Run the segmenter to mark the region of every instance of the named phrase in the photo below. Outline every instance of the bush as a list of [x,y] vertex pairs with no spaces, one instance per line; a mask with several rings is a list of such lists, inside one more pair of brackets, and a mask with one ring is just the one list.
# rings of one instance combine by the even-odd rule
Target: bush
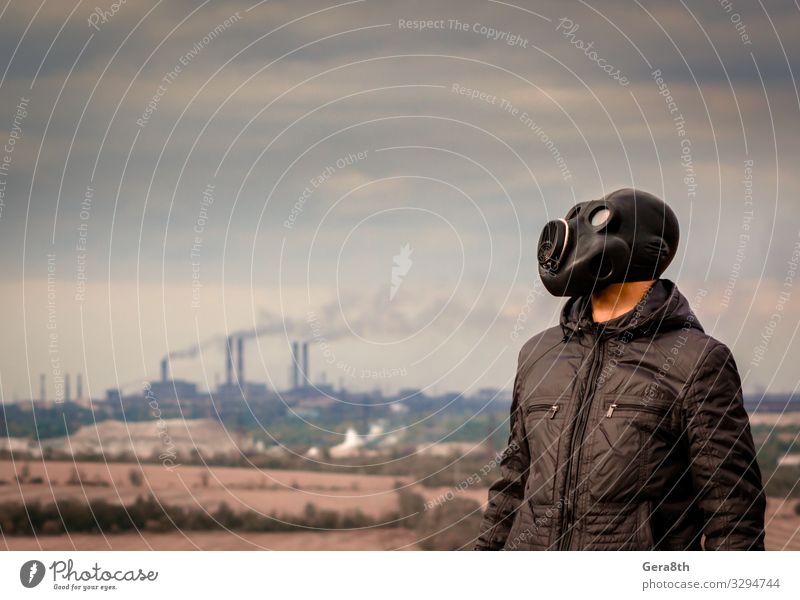
[[416,530],[420,538],[419,543],[420,547],[426,550],[467,550],[471,548],[478,534],[482,517],[480,506],[477,502],[464,498],[457,497],[425,512],[421,517],[419,524]]
[[139,497],[132,504],[125,506],[110,503],[104,500],[93,501],[87,504],[72,500],[68,500],[46,505],[31,503],[26,506],[20,503],[0,503],[0,530],[4,535],[25,536],[54,535],[66,533],[116,533],[133,530],[159,532],[178,530],[210,531],[227,529],[231,530],[261,532],[287,532],[308,529],[333,530],[372,527],[388,519],[374,519],[359,511],[341,513],[331,510],[320,510],[312,504],[306,505],[303,515],[263,515],[253,511],[236,511],[224,502],[212,513],[197,507],[185,507],[165,505],[152,497],[145,498]]
[[41,535],[59,535],[65,532],[61,521],[56,519],[49,519],[51,520],[44,521],[41,527]]
[[800,479],[800,467],[796,466],[782,466],[770,471],[764,471],[762,477],[765,483],[765,491],[768,496],[779,498],[800,498],[800,485],[797,484]]
[[81,485],[83,478],[82,473],[75,467],[71,473],[69,478],[66,483],[69,485]]
[[414,528],[420,523],[425,509],[425,500],[422,495],[412,491],[408,488],[402,488],[401,485],[395,484],[396,491],[398,495],[398,508],[400,523],[403,527]]
[[135,487],[142,487],[144,480],[143,473],[138,469],[131,469],[129,472],[128,477],[131,484]]
[[22,466],[20,472],[16,475],[16,479],[18,483],[25,483],[30,476],[30,467],[26,464]]

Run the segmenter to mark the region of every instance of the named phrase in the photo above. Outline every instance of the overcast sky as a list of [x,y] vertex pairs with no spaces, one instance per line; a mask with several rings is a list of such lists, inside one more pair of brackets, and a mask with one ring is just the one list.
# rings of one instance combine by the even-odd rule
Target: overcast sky
[[800,281],[794,281],[800,245],[800,101],[797,84],[800,8],[795,1],[648,2],[342,2],[129,2],[113,10],[111,2],[35,1],[10,1],[0,8],[0,192],[0,265],[4,344],[0,348],[0,387],[4,399],[38,397],[39,374],[45,372],[51,392],[56,372],[82,373],[93,397],[118,384],[134,388],[156,375],[164,354],[188,349],[191,356],[172,360],[173,373],[211,387],[223,370],[221,338],[232,332],[264,330],[247,342],[247,377],[283,389],[288,383],[290,339],[311,339],[312,378],[355,389],[419,387],[439,391],[511,386],[518,349],[535,332],[556,322],[561,301],[546,296],[536,278],[535,245],[542,225],[575,204],[624,186],[641,187],[667,199],[683,226],[680,253],[665,276],[678,282],[708,331],[732,347],[748,391],[792,391],[797,383]]

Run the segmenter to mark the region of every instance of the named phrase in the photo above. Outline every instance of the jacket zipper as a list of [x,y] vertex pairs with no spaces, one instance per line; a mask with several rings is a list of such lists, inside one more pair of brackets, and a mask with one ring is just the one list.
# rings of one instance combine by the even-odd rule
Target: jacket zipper
[[[596,374],[602,363],[604,351],[602,337],[602,331],[597,332],[593,360],[587,379],[587,386],[580,403],[575,426],[570,442],[567,457],[565,488],[561,509],[561,526],[559,546],[559,550],[568,550],[571,540],[575,514],[575,504],[577,500],[577,480],[572,486],[573,471],[578,472],[583,445],[583,439],[591,410],[592,399],[596,383]],[[576,450],[575,446],[576,442],[580,443]],[[578,468],[574,467],[577,462]]]
[[661,415],[665,415],[668,410],[641,404],[637,404],[618,402],[613,402],[609,407],[606,413],[606,418],[611,418],[617,408],[622,411],[626,410],[630,410],[638,412],[648,412],[652,414]]
[[528,408],[528,414],[544,410],[548,411],[548,418],[554,419],[559,409],[559,404],[536,404]]

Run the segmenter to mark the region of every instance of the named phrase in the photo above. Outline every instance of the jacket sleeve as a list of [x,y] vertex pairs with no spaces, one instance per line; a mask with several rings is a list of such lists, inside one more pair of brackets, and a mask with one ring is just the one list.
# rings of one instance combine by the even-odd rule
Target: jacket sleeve
[[521,417],[519,390],[520,376],[518,372],[514,387],[510,418],[510,433],[507,447],[500,456],[500,478],[490,486],[488,503],[481,526],[480,534],[474,550],[499,550],[503,548],[510,531],[515,516],[524,494],[530,462],[528,446],[524,429],[524,421]]
[[689,446],[691,475],[696,504],[701,512],[703,521],[704,546],[705,550],[764,550],[764,526],[765,498],[747,413],[744,408],[739,374],[730,350],[720,343],[705,355],[686,391],[685,413]]

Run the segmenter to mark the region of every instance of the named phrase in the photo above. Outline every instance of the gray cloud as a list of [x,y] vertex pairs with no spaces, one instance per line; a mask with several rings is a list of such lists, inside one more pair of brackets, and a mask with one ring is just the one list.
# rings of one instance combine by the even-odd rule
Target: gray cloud
[[[0,268],[8,293],[1,302],[15,323],[0,357],[4,388],[23,396],[47,362],[44,293],[48,251],[57,254],[58,304],[66,369],[86,371],[100,388],[140,376],[167,352],[263,325],[264,309],[302,326],[308,310],[342,305],[342,314],[325,316],[339,328],[343,316],[386,341],[435,319],[413,342],[379,353],[353,336],[336,338],[349,363],[410,362],[456,330],[452,342],[399,384],[422,386],[435,380],[451,388],[508,383],[518,342],[507,336],[535,280],[533,247],[540,225],[575,202],[624,185],[636,185],[666,196],[684,225],[681,252],[669,275],[690,290],[709,289],[701,311],[745,365],[781,290],[797,235],[799,117],[795,80],[800,12],[793,2],[717,4],[606,2],[601,6],[552,0],[532,5],[547,21],[504,2],[355,2],[338,7],[324,2],[268,2],[246,12],[253,3],[130,2],[96,31],[86,24],[92,7],[62,3],[46,3],[21,38],[39,4],[11,3],[0,21],[0,66],[9,68],[1,89],[0,138],[9,138],[19,98],[31,99],[11,160],[0,221]],[[746,385],[790,389],[796,378],[780,361],[784,349],[798,347],[790,333],[800,318],[796,296],[785,307],[784,335]],[[393,254],[407,242],[417,249],[404,301],[376,306],[388,283]],[[660,68],[691,139],[692,194],[675,123],[650,73]],[[622,87],[556,29],[563,16],[580,25],[575,35],[631,80]],[[98,317],[78,330],[80,304],[74,301],[82,224],[87,227],[86,272],[91,291],[83,306]],[[257,372],[283,386],[287,363],[285,343],[264,340],[265,364]],[[737,257],[744,218],[744,160],[753,160],[754,217],[741,258]],[[538,309],[525,334],[553,322],[558,301],[537,297]],[[399,28],[399,20],[445,20],[445,29],[418,31]],[[199,264],[203,309],[189,310],[194,262]],[[453,92],[454,83],[496,97],[495,104]],[[517,46],[481,34],[480,25],[520,38]],[[478,381],[474,379],[492,352],[508,353]],[[731,304],[720,304],[733,271],[737,272]],[[126,311],[137,319],[115,328],[111,318]],[[283,224],[310,185],[291,229]],[[186,361],[184,375],[202,379],[199,365]],[[203,209],[202,192],[212,182],[214,202]],[[81,213],[88,185],[94,192],[89,213]],[[195,261],[189,254],[199,235],[201,248]],[[451,304],[440,316],[437,311],[453,289]],[[466,32],[449,26],[450,18],[466,24]],[[170,84],[162,78],[182,66]]]

